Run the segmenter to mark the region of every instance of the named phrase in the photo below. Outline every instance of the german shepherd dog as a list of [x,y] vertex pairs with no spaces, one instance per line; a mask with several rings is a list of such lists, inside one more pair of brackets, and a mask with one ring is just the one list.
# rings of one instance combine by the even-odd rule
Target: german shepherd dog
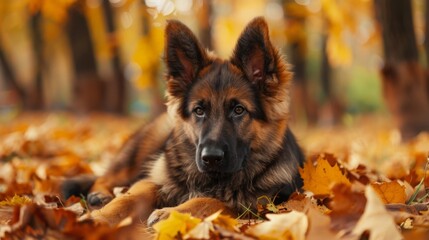
[[[180,22],[173,20],[168,21],[165,32],[166,39],[164,57],[167,70],[167,112],[148,125],[140,129],[126,142],[110,169],[92,185],[88,199],[90,205],[106,205],[91,214],[92,218],[114,224],[131,215],[140,219],[148,219],[148,226],[168,216],[171,210],[190,213],[198,217],[203,217],[222,209],[225,214],[235,214],[242,210],[242,205],[256,207],[258,197],[265,195],[283,202],[293,192],[303,185],[297,169],[303,164],[304,156],[288,126],[291,81],[292,73],[288,71],[288,66],[278,51],[270,41],[267,23],[260,17],[251,21],[244,30],[238,40],[232,58],[223,60],[204,50],[190,29]],[[112,190],[114,186],[132,185],[125,194],[113,199]],[[73,189],[70,184],[65,189]]]

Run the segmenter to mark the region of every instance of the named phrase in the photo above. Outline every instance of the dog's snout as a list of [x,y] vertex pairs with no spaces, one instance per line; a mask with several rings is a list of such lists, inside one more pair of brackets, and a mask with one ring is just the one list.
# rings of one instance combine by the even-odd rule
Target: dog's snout
[[220,165],[224,158],[225,154],[224,150],[218,147],[214,146],[207,146],[203,148],[201,154],[201,158],[205,166],[206,165],[208,167],[216,167],[219,165]]

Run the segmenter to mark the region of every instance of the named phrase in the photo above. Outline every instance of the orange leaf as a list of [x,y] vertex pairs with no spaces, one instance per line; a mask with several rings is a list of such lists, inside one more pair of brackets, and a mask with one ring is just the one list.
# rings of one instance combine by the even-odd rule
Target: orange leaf
[[398,181],[393,181],[391,182],[386,182],[378,183],[380,182],[371,183],[371,185],[374,189],[378,195],[385,204],[392,203],[405,203],[406,200],[405,187],[397,182]]
[[346,177],[341,171],[337,163],[334,164],[334,166],[331,166],[328,161],[322,157],[318,157],[317,164],[315,167],[312,162],[308,161],[304,164],[304,168],[299,170],[302,177],[304,181],[304,189],[312,192],[316,195],[329,195],[331,192],[331,186],[338,183],[343,183],[350,186],[350,181]]

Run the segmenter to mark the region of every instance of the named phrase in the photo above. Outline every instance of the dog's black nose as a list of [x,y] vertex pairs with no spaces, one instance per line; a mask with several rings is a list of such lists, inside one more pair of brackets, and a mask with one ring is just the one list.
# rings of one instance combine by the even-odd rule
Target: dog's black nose
[[213,146],[207,146],[203,148],[201,154],[201,158],[205,166],[210,167],[208,168],[217,167],[220,165],[224,158],[225,152],[220,148]]

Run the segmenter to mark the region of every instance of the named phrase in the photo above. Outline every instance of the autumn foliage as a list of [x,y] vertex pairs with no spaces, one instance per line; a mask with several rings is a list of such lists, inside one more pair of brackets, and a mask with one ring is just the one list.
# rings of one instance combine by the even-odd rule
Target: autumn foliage
[[[301,137],[308,156],[307,161],[300,172],[304,181],[303,191],[292,195],[287,202],[275,205],[273,200],[260,195],[258,210],[249,209],[243,204],[242,214],[235,219],[218,212],[203,219],[195,218],[188,214],[173,212],[168,219],[158,223],[149,229],[142,222],[133,222],[129,217],[115,227],[96,222],[88,217],[91,210],[86,203],[85,196],[74,196],[65,200],[58,188],[65,178],[83,174],[101,174],[112,157],[126,139],[139,124],[137,120],[101,115],[79,118],[63,114],[49,115],[27,115],[0,127],[0,182],[1,186],[0,201],[0,232],[3,239],[22,239],[27,238],[50,239],[144,239],[148,238],[163,239],[355,239],[363,238],[376,239],[421,239],[429,237],[428,195],[424,186],[428,184],[426,174],[428,161],[429,135],[422,134],[408,144],[395,145],[392,141],[386,141],[384,130],[360,131],[370,139],[377,138],[378,149],[367,147],[366,152],[346,147],[357,143],[351,135],[331,136],[330,140],[337,148],[328,145],[321,132],[315,131]],[[385,161],[376,164],[370,161],[380,161],[380,155]],[[386,149],[392,152],[386,154]],[[323,152],[328,149],[331,153]]]

